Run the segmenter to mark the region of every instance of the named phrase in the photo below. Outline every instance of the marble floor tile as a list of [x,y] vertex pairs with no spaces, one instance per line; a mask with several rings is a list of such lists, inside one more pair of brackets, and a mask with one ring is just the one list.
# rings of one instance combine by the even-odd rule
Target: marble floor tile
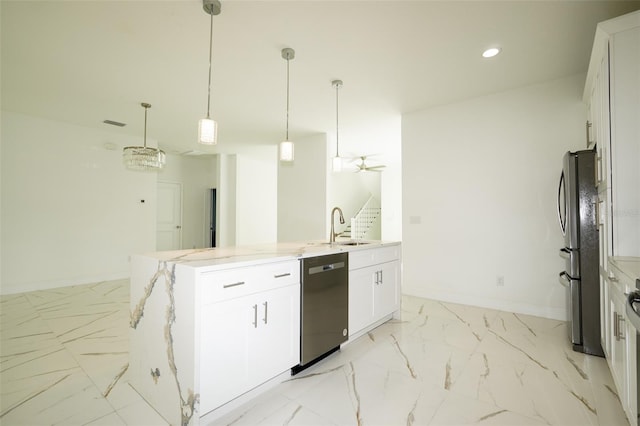
[[[210,425],[451,425],[476,424],[511,425],[591,425],[628,426],[606,360],[571,351],[565,322],[403,295],[401,311],[398,316],[346,345],[339,351],[223,416],[206,422]],[[0,297],[0,425],[107,425],[164,426],[168,423],[128,384],[129,294],[127,279]]]

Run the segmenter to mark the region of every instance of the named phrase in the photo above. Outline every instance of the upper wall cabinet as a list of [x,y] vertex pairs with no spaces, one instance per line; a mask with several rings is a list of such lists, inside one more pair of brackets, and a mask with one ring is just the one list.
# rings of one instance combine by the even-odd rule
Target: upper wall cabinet
[[588,106],[587,145],[595,144],[598,152],[597,178],[599,191],[599,216],[601,248],[601,264],[606,270],[606,258],[611,255],[620,256],[640,256],[640,10],[598,24],[584,92],[584,100]]

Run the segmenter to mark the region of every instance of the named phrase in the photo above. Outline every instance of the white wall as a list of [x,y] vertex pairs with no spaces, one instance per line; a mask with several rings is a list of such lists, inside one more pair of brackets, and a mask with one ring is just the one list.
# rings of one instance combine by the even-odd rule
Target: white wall
[[[129,254],[146,252],[155,250],[156,184],[156,173],[128,171],[122,164],[122,146],[141,145],[142,139],[2,111],[2,214],[2,278],[0,286],[1,293],[13,293],[127,277],[129,273]],[[104,143],[114,143],[115,149],[107,150]],[[147,139],[148,144],[152,146],[156,143]]]
[[[412,295],[562,319],[566,319],[565,291],[556,278],[563,264],[557,253],[563,243],[557,222],[556,210],[557,188],[562,156],[565,151],[585,148],[584,123],[587,115],[581,97],[585,76],[577,75],[567,78],[405,115],[402,122],[403,150],[403,292]],[[497,276],[504,276],[504,287],[496,286]]]
[[[251,147],[249,152],[239,151],[237,158],[237,179],[236,183],[237,201],[236,245],[246,245],[273,242],[277,241],[277,181],[278,177],[277,154],[277,148],[273,145],[256,145]],[[224,226],[220,231],[224,233]]]
[[236,155],[219,154],[217,166],[218,174],[218,200],[217,207],[218,211],[217,220],[217,247],[227,247],[236,245],[236,168]]
[[210,247],[209,236],[210,204],[210,188],[217,188],[217,160],[215,156],[184,156],[167,154],[167,162],[165,167],[157,173],[157,180],[163,182],[182,183],[182,249]]
[[325,226],[327,214],[327,186],[326,182],[327,164],[327,134],[319,134],[295,141],[295,161],[291,163],[279,163],[278,167],[277,190],[277,242],[293,241],[327,239]]

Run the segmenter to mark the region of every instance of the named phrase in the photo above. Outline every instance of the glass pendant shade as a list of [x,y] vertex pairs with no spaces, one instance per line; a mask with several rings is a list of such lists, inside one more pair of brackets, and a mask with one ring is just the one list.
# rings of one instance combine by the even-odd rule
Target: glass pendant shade
[[290,48],[285,48],[281,50],[281,57],[287,61],[286,86],[286,126],[285,141],[281,142],[279,148],[279,160],[282,162],[294,162],[294,143],[289,140],[289,83],[290,85],[289,76],[289,63],[295,56],[295,51]]
[[217,144],[217,131],[218,127],[217,122],[212,119],[208,118],[204,118],[199,120],[198,131],[198,141],[200,144],[213,145]]
[[342,158],[338,156],[332,158],[332,171],[335,172],[341,172],[342,170]]
[[339,133],[338,116],[339,118],[338,109],[338,91],[340,87],[342,87],[343,83],[340,79],[332,81],[332,85],[336,90],[336,156],[332,158],[332,172],[341,172],[343,164],[342,163],[342,159],[339,155]]
[[221,5],[219,0],[203,0],[203,8],[206,13],[210,15],[209,53],[208,87],[207,88],[207,113],[206,118],[200,119],[198,123],[198,143],[206,145],[217,145],[217,122],[210,118],[211,96],[212,65],[213,37],[213,16],[220,14],[221,10]]
[[289,162],[290,162],[294,160],[294,146],[293,142],[289,141],[284,141],[280,143],[280,153],[279,157],[280,161]]

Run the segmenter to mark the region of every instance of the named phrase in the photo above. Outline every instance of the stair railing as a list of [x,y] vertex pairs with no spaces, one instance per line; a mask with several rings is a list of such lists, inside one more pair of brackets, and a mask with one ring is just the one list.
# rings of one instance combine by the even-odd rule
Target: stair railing
[[364,239],[371,228],[380,215],[381,213],[380,201],[371,195],[365,203],[351,220],[350,234],[352,239]]

